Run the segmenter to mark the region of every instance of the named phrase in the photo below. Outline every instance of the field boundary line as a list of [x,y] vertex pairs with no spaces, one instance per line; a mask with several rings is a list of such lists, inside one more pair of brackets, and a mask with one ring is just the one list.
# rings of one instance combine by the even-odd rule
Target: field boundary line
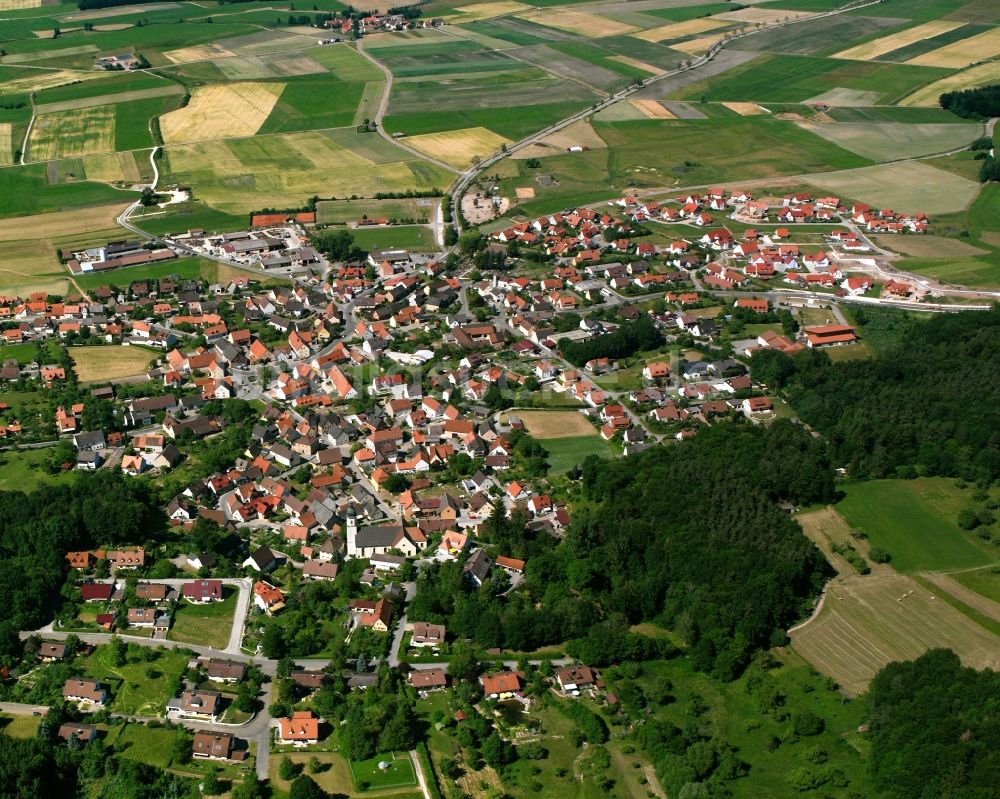
[[827,597],[828,589],[831,579],[824,587],[811,615],[805,620],[795,625],[787,630],[788,635],[810,624],[817,619],[823,608]]

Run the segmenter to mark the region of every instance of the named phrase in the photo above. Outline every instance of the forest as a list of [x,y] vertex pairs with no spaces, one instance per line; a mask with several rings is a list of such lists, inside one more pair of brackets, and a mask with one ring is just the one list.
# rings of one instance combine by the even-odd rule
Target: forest
[[[974,482],[1000,479],[1000,358],[1000,308],[988,313],[940,314],[926,321],[902,319],[880,340],[875,357],[861,361],[832,363],[825,353],[810,350],[792,358],[776,352],[756,354],[751,363],[751,376],[774,389],[783,389],[798,415],[827,439],[835,467],[844,467],[852,477],[860,479],[930,475],[955,476]],[[886,331],[880,318],[878,332]]]
[[784,642],[784,630],[807,608],[826,574],[827,564],[790,517],[775,506],[778,499],[801,503],[830,501],[833,496],[832,475],[824,444],[790,421],[780,421],[767,428],[722,422],[677,447],[650,449],[633,458],[610,462],[591,457],[581,471],[584,504],[561,543],[546,534],[531,533],[518,513],[508,519],[495,512],[483,525],[482,537],[503,554],[527,560],[525,585],[506,598],[507,577],[499,570],[477,591],[462,579],[460,563],[443,563],[420,571],[417,594],[408,612],[409,618],[446,623],[451,634],[486,647],[529,650],[570,640],[568,652],[594,665],[667,656],[664,645],[628,631],[631,624],[652,620],[681,633],[698,668],[727,679],[737,676],[755,650]]
[[996,709],[1000,701],[1000,674],[963,667],[957,655],[948,650],[932,650],[913,661],[889,664],[875,678],[869,688],[871,753],[870,768],[877,785],[899,799],[985,799],[996,796],[1000,778],[1000,727],[997,722]]
[[46,485],[29,494],[0,491],[0,556],[6,567],[0,571],[0,591],[6,599],[0,608],[0,657],[10,657],[20,653],[19,630],[37,628],[51,619],[68,568],[64,553],[69,551],[144,541],[165,527],[164,520],[147,483],[129,479],[111,472],[81,474],[70,484]]

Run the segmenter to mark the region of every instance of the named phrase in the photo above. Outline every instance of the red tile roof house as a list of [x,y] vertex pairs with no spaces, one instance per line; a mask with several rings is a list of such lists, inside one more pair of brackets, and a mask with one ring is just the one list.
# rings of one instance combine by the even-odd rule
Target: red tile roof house
[[414,622],[410,644],[414,647],[423,647],[428,646],[435,647],[445,642],[446,634],[446,629],[444,625],[427,623],[428,622]]
[[596,684],[597,680],[596,674],[588,667],[584,665],[570,667],[559,670],[556,674],[556,679],[561,689],[567,693],[573,693]]
[[222,581],[218,580],[203,579],[183,584],[182,591],[184,598],[193,603],[204,604],[214,601],[221,601],[223,598]]
[[103,707],[108,698],[108,692],[98,681],[92,680],[70,679],[65,682],[62,691],[62,695],[67,701],[74,702],[84,708],[98,708]]
[[409,673],[409,680],[411,685],[419,691],[428,691],[438,689],[442,689],[447,687],[447,674],[443,669],[437,668],[432,669],[415,669]]
[[295,711],[291,718],[278,718],[278,737],[277,742],[281,745],[292,745],[300,747],[319,743],[319,719],[309,710]]
[[501,672],[493,675],[481,675],[480,682],[487,698],[496,699],[519,695],[522,690],[522,678],[518,672]]
[[167,706],[167,711],[174,711],[180,717],[185,718],[206,719],[214,723],[221,709],[221,695],[216,692],[189,689],[182,692],[179,698],[171,699]]

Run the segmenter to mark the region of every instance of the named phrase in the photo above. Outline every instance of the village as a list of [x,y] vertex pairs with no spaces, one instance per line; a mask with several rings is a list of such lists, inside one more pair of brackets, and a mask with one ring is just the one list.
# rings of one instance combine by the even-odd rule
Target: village
[[[152,733],[161,723],[187,731],[179,758],[198,774],[270,777],[289,752],[334,758],[337,720],[329,718],[329,691],[378,691],[387,668],[400,673],[421,707],[452,710],[453,726],[480,714],[509,741],[538,735],[544,695],[614,711],[618,700],[594,665],[557,651],[550,657],[488,649],[476,677],[478,698],[469,699],[453,664],[468,645],[436,618],[412,614],[422,576],[455,567],[463,590],[515,598],[531,566],[488,532],[508,523],[558,542],[572,523],[573,482],[588,459],[636,455],[652,445],[686,440],[725,419],[765,426],[794,414],[769,384],[753,376],[760,353],[823,350],[836,359],[865,358],[869,351],[852,321],[856,304],[919,304],[931,300],[926,284],[897,278],[868,236],[873,233],[923,234],[930,220],[798,193],[771,206],[744,190],[719,188],[657,202],[628,195],[599,207],[578,207],[466,238],[463,255],[372,250],[363,262],[333,262],[314,246],[315,214],[256,214],[244,231],[190,230],[153,246],[127,241],[62,253],[70,273],[107,279],[81,296],[4,298],[0,308],[3,342],[23,357],[4,359],[0,377],[9,392],[36,396],[37,404],[0,403],[0,437],[7,447],[38,446],[56,474],[117,471],[160,487],[168,530],[162,536],[131,532],[129,545],[66,553],[65,604],[52,625],[24,632],[26,660],[5,673],[4,698],[24,712],[39,705],[48,670],[66,677],[47,689],[67,703],[56,736],[73,745]],[[378,758],[373,779],[391,774],[425,792],[429,762],[414,750]],[[226,263],[233,277],[218,283],[169,275],[170,261],[193,254]],[[136,705],[118,674],[149,659],[171,665],[170,679],[134,676],[149,700]],[[140,358],[128,379],[103,379],[119,353]],[[163,277],[131,280],[132,269],[152,267]],[[84,351],[98,364],[83,375]]]

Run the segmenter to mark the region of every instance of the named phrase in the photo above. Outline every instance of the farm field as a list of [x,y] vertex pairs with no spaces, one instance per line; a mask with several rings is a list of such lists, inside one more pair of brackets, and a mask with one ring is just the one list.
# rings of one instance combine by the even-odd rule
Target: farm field
[[423,134],[406,137],[404,144],[430,157],[458,168],[466,168],[480,158],[499,151],[506,144],[512,141],[485,128],[479,127],[436,133]]
[[962,26],[962,22],[942,20],[935,20],[883,37],[853,47],[834,54],[835,58],[862,60],[870,60],[910,45],[942,34]]
[[246,136],[251,136],[260,129],[273,109],[284,86],[279,83],[263,83],[245,82],[196,88],[188,105],[164,115],[160,120],[160,127],[165,143],[169,144]]
[[952,579],[968,589],[996,603],[1000,603],[1000,574],[994,566],[985,569],[979,570],[957,572],[949,575]]
[[333,138],[317,132],[280,134],[237,140],[194,143],[166,147],[163,167],[171,180],[193,187],[196,197],[213,208],[231,214],[246,212],[263,207],[299,207],[310,197],[319,194],[331,197],[372,196],[378,192],[404,192],[409,189],[420,190],[445,189],[451,182],[450,173],[384,141],[370,145],[374,150],[371,158],[363,154],[369,145],[366,136],[351,131],[339,141],[349,143],[350,147],[335,142]]
[[150,363],[158,357],[158,353],[141,347],[130,347],[113,346],[94,346],[74,347],[70,349],[70,355],[74,363],[74,369],[80,382],[113,382],[143,375]]
[[[35,291],[44,291],[50,293],[61,293],[69,286],[63,268],[59,263],[55,248],[50,241],[40,238],[28,240],[0,242],[0,292],[7,296],[25,295]],[[21,229],[21,236],[25,235],[25,229]]]
[[1000,639],[930,592],[911,577],[889,573],[840,579],[829,583],[823,607],[818,616],[790,634],[793,648],[818,670],[834,678],[845,692],[853,696],[862,693],[876,672],[890,661],[912,659],[930,648],[949,647],[967,664],[977,668],[1000,668]]
[[[840,172],[812,175],[809,180],[816,185],[845,197],[879,206],[912,213],[920,211],[930,214],[945,214],[961,211],[972,201],[979,189],[979,184],[972,181],[917,162],[873,166]],[[927,186],[936,186],[932,194],[927,191]]]
[[1000,80],[1000,61],[990,61],[965,70],[953,73],[918,89],[904,98],[899,102],[903,106],[918,106],[937,107],[940,95],[946,92],[979,87]]
[[986,31],[946,45],[911,59],[908,63],[936,67],[959,68],[965,67],[976,62],[987,60],[1000,54],[1000,28],[992,28]]
[[867,544],[863,545],[860,540],[852,537],[851,528],[837,510],[831,507],[797,514],[795,518],[808,538],[813,541],[841,577],[857,574],[857,570],[841,555],[834,551],[834,547],[850,543],[863,556],[867,550]]
[[907,256],[923,258],[954,258],[987,254],[989,251],[968,243],[963,240],[930,235],[920,236],[881,235],[873,237],[878,245]]
[[881,33],[906,26],[910,22],[906,14],[894,15],[880,7],[876,16],[846,14],[805,20],[796,24],[767,31],[742,40],[738,44],[738,49],[776,53],[805,55],[820,54],[835,50],[842,50],[852,42],[866,39]]
[[947,71],[932,67],[811,57],[799,55],[764,55],[707,80],[698,80],[671,95],[677,99],[702,98],[712,101],[739,101],[800,103],[836,88],[870,92],[870,103],[891,104],[922,86],[944,76]]
[[115,151],[115,123],[116,105],[105,105],[96,107],[47,114],[36,117],[29,139],[29,158],[34,161],[46,161],[62,158]]
[[592,14],[561,8],[556,14],[544,9],[533,10],[515,15],[520,19],[586,37],[608,36],[619,35],[634,32],[637,27]]
[[210,603],[206,605],[196,605],[186,601],[179,602],[173,624],[168,634],[169,639],[186,643],[210,647],[223,650],[228,644],[239,591],[229,586],[223,586],[224,596],[223,601]]
[[900,122],[856,123],[845,122],[829,123],[800,122],[801,127],[844,148],[874,161],[885,161],[931,155],[958,149],[966,146],[983,134],[984,127],[977,123],[958,124],[938,123],[909,124]]
[[846,496],[836,507],[851,526],[865,531],[872,545],[884,547],[892,556],[892,564],[899,572],[934,571],[984,566],[997,560],[997,551],[973,534],[960,530],[957,525],[958,512],[970,502],[962,491],[945,478],[920,478],[915,480],[883,480],[845,484]]
[[34,110],[36,115],[41,115],[106,105],[110,105],[154,98],[183,95],[183,87],[176,84],[166,84],[154,88],[142,89],[107,95],[103,94],[75,99],[40,103],[35,105]]
[[106,185],[85,182],[54,184],[49,183],[47,164],[39,163],[0,169],[0,218],[42,214],[49,212],[70,210],[122,202],[139,196],[114,189]]

